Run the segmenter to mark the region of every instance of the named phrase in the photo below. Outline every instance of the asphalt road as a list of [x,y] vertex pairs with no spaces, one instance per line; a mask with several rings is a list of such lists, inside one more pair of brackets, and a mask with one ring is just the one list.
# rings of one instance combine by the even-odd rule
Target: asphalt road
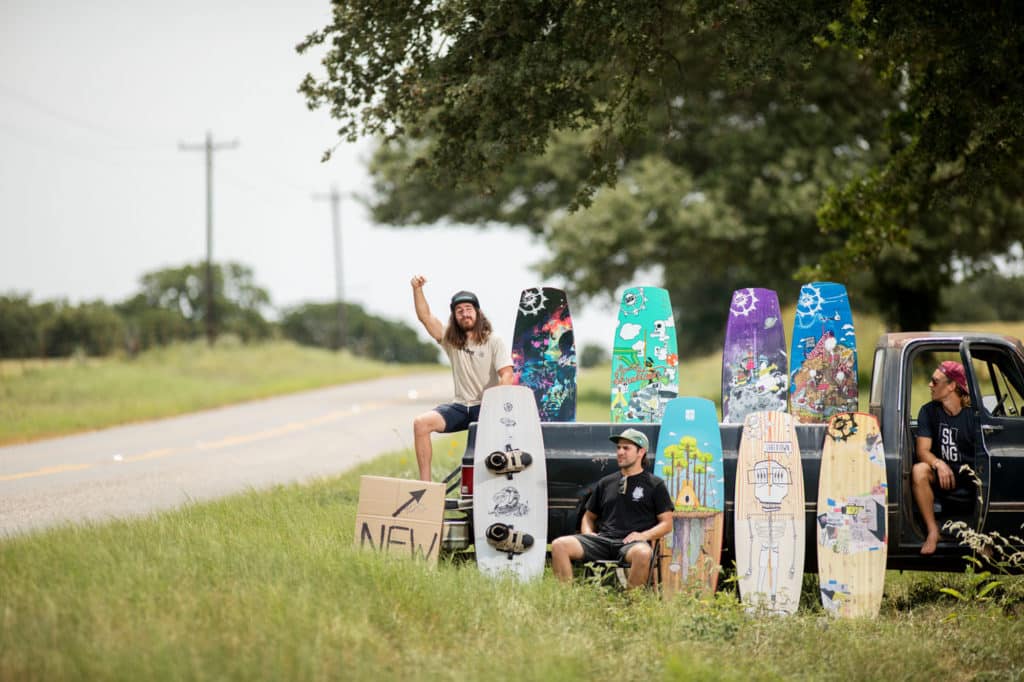
[[412,446],[412,418],[451,397],[451,376],[443,372],[396,377],[329,388],[51,440],[0,448],[0,535],[13,535],[63,523],[137,516],[199,500],[207,500],[250,489],[338,474],[367,459]]

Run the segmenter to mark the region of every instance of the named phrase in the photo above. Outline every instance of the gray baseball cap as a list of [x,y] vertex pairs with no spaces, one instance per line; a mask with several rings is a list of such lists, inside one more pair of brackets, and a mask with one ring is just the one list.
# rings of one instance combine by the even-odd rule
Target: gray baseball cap
[[646,450],[649,450],[649,442],[647,436],[639,430],[632,428],[628,428],[617,435],[613,435],[610,437],[610,441],[617,444],[620,439],[624,439],[633,443],[637,446]]
[[480,305],[477,296],[470,291],[462,290],[453,295],[450,304],[450,308],[453,312],[455,308],[459,303],[470,303],[479,310]]

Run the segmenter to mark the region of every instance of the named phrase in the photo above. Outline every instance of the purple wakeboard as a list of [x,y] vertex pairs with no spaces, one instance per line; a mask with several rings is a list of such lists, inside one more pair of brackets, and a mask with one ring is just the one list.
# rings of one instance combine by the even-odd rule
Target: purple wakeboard
[[787,411],[788,369],[785,338],[777,295],[773,289],[747,288],[734,291],[732,296],[724,346],[722,366],[722,410],[724,423],[743,423],[745,416],[756,411]]

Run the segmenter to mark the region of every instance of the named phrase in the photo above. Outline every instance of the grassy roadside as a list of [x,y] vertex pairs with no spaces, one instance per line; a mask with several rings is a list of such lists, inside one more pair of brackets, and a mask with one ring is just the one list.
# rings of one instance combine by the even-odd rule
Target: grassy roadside
[[443,561],[437,568],[391,560],[351,548],[360,474],[412,477],[414,463],[406,452],[381,458],[343,476],[304,486],[287,486],[190,507],[146,519],[61,529],[0,541],[0,680],[223,679],[227,680],[446,679],[712,679],[1019,679],[1024,670],[1024,622],[993,602],[959,602],[938,591],[945,584],[967,591],[966,577],[889,573],[881,618],[876,621],[832,622],[815,606],[813,590],[806,589],[803,609],[793,618],[755,619],[744,614],[728,590],[707,603],[683,598],[664,603],[649,593],[628,596],[584,582],[565,590],[550,576],[529,585],[484,579],[472,564]]
[[133,359],[116,358],[57,361],[0,361],[0,445],[8,444],[154,418],[165,417],[238,402],[418,370],[443,370],[439,365],[412,366],[388,364],[284,342],[245,345],[226,343],[210,348],[203,341],[152,350]]

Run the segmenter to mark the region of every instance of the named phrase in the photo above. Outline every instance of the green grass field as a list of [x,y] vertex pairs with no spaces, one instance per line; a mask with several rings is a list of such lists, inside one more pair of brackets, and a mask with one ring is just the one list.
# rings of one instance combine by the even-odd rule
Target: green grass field
[[245,345],[224,343],[211,348],[201,341],[149,351],[133,359],[118,358],[42,361],[0,361],[0,445],[8,444],[154,418],[165,417],[228,404],[326,386],[418,370],[444,371],[439,365],[423,366],[393,365],[284,342]]
[[[799,679],[850,680],[900,679],[1012,680],[1024,678],[1024,585],[1020,577],[1000,578],[1000,586],[984,595],[979,588],[989,580],[972,574],[888,573],[881,617],[874,621],[835,622],[821,611],[812,578],[806,579],[800,613],[790,618],[755,618],[743,613],[728,582],[714,600],[662,599],[649,592],[626,594],[583,581],[567,589],[550,576],[529,585],[483,578],[471,560],[446,558],[436,567],[390,559],[352,548],[360,474],[413,478],[416,462],[409,451],[384,456],[340,477],[246,494],[136,520],[60,528],[0,541],[0,680],[301,680],[374,679],[529,680],[566,679],[746,680]],[[135,379],[135,392],[171,391],[179,374],[201,384],[214,375],[226,384],[247,383],[266,358],[203,360],[201,348],[174,350],[163,360],[145,359],[153,380]],[[118,380],[80,378],[135,371],[98,362],[25,369],[33,404],[39,403],[43,385],[55,395],[75,394],[69,383],[93,384],[91,395],[120,387]],[[607,366],[582,373],[580,420],[607,419]],[[684,392],[712,397],[717,393],[719,360],[711,356],[684,364]],[[438,469],[448,469],[464,448],[464,436],[437,440]],[[300,390],[302,382],[282,367],[265,389]],[[3,376],[5,391],[16,370]],[[941,592],[955,588],[964,598]]]
[[881,617],[876,621],[834,622],[817,605],[813,586],[806,586],[801,610],[796,617],[759,619],[745,615],[728,587],[710,602],[683,598],[666,602],[647,592],[629,595],[582,581],[567,589],[548,576],[530,585],[481,577],[472,562],[444,560],[435,568],[355,550],[352,545],[360,473],[411,478],[414,464],[406,452],[378,459],[347,475],[305,486],[288,486],[189,507],[147,519],[59,529],[0,542],[0,680],[304,680],[371,679],[531,680],[646,679],[696,680],[801,679],[851,680],[1018,679],[1024,674],[1024,626],[1020,584],[1009,586],[1016,602],[997,591],[989,601],[959,601],[938,591],[948,585],[969,593],[969,576],[889,573]]

